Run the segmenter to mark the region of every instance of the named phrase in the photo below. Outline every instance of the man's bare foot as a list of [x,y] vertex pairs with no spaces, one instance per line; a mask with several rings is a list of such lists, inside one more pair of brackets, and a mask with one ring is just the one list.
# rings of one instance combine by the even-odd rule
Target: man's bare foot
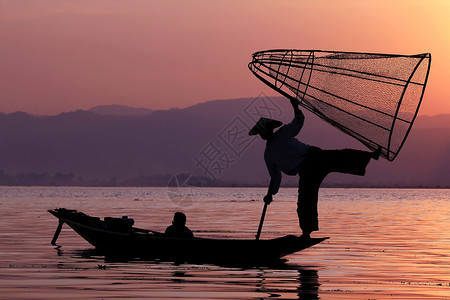
[[302,239],[306,239],[304,240],[309,239],[312,237],[310,237],[310,233],[301,233],[303,234],[299,237]]
[[371,157],[372,158],[375,160],[378,160],[382,150],[381,145],[377,150],[373,151]]

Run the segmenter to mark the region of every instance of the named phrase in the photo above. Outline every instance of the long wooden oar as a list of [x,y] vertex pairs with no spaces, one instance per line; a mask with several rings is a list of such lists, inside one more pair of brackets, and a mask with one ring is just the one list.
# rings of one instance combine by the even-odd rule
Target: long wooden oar
[[256,235],[256,240],[260,240],[259,239],[261,232],[265,216],[267,208],[267,203],[265,203],[264,206],[261,217],[259,225],[257,234]]

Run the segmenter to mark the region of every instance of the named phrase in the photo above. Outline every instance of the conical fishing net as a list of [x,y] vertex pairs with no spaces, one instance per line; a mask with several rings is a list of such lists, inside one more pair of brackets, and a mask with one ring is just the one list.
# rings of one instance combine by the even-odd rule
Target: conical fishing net
[[254,53],[248,68],[262,81],[286,97],[299,100],[301,105],[342,131],[354,137],[373,150],[381,148],[381,155],[390,161],[394,160],[401,148],[411,128],[421,103],[429,72],[431,57],[429,53],[414,55],[397,55],[309,50],[268,50]]

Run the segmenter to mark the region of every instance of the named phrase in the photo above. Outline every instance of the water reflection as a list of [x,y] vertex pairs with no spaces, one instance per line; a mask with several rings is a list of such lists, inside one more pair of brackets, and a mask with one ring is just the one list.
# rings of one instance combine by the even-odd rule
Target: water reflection
[[315,269],[299,269],[299,280],[298,299],[319,299],[319,287],[320,287],[318,271]]
[[[3,298],[14,299],[108,298],[165,299],[183,298],[196,299],[266,299],[271,296],[280,299],[317,299],[321,298],[346,299],[447,299],[450,291],[450,233],[449,229],[450,219],[450,190],[399,190],[327,189],[321,190],[321,234],[332,237],[329,241],[288,257],[290,262],[268,266],[229,266],[182,264],[177,266],[172,263],[155,260],[122,260],[107,258],[92,250],[86,250],[89,256],[73,250],[92,248],[72,230],[64,227],[58,241],[63,247],[55,248],[50,244],[58,221],[47,214],[47,209],[55,207],[68,207],[98,215],[132,216],[141,227],[162,231],[170,220],[176,207],[165,197],[167,189],[20,188],[0,188],[0,292]],[[218,189],[207,189],[207,194],[188,210],[191,229],[211,231],[204,234],[206,238],[224,234],[228,238],[247,238],[253,236],[261,215],[260,202],[245,201],[241,199],[260,199],[266,192],[262,189]],[[276,237],[282,234],[297,233],[298,227],[295,213],[295,202],[292,197],[296,190],[287,189],[280,192],[280,197],[265,217],[264,238]],[[119,191],[123,191],[120,197],[111,197]],[[3,196],[6,189],[11,194],[7,197]],[[151,191],[151,199],[145,199]],[[238,192],[246,197],[237,197]]]
[[[277,298],[284,299],[319,299],[320,285],[318,267],[302,266],[282,260],[278,262],[260,266],[240,265],[182,264],[173,262],[125,257],[114,257],[104,256],[100,251],[93,249],[67,251],[63,254],[77,261],[92,261],[92,269],[107,270],[113,270],[121,274],[131,273],[134,275],[119,278],[115,278],[116,282],[129,285],[142,284],[152,285],[156,280],[168,290],[180,290],[187,294],[194,293],[201,299],[204,294],[208,299],[223,298],[234,298],[235,293],[239,293],[240,297],[255,299]],[[225,296],[227,292],[231,294]]]

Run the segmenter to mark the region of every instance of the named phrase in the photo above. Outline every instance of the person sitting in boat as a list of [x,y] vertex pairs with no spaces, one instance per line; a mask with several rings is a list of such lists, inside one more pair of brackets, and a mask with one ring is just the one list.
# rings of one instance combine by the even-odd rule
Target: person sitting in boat
[[176,212],[173,218],[172,225],[168,226],[165,231],[165,235],[169,237],[184,238],[193,238],[194,236],[192,232],[189,228],[185,226],[186,222],[186,216],[184,213],[180,212]]
[[273,195],[278,193],[282,177],[281,171],[288,175],[299,175],[297,213],[303,238],[309,238],[311,232],[319,230],[318,223],[318,213],[317,209],[319,188],[321,183],[330,172],[338,172],[363,176],[370,159],[377,160],[380,154],[381,148],[374,152],[370,152],[351,149],[335,150],[323,150],[317,147],[308,145],[299,141],[295,137],[300,131],[304,123],[304,116],[298,105],[299,101],[291,100],[291,104],[294,110],[294,118],[291,123],[284,125],[274,133],[275,128],[280,127],[283,123],[277,120],[261,118],[249,132],[249,135],[258,135],[267,142],[264,154],[265,162],[271,178],[267,194],[264,198],[265,204],[270,204],[273,200]]

